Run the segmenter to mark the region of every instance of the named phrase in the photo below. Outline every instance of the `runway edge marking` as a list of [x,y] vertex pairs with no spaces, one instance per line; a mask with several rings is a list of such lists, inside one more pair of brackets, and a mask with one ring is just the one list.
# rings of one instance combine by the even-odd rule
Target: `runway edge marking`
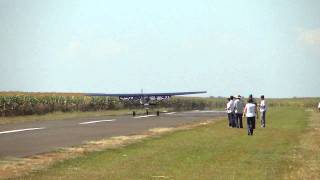
[[20,132],[29,131],[38,130],[45,129],[45,127],[41,127],[39,128],[32,128],[20,129],[14,130],[4,131],[0,132],[0,134],[6,134]]
[[177,112],[172,112],[168,113],[164,113],[167,115],[177,114],[175,113]]
[[151,117],[155,117],[157,115],[144,115],[146,116],[142,116],[134,117],[134,119],[144,118]]
[[112,119],[108,120],[102,120],[90,121],[79,123],[81,125],[91,124],[103,122],[112,122],[117,120],[115,119]]

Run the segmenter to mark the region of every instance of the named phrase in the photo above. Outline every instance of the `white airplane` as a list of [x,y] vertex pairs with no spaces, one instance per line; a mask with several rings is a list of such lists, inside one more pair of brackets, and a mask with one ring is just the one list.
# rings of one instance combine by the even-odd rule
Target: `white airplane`
[[[199,94],[208,93],[205,91],[200,91],[186,92],[158,93],[143,93],[143,90],[141,90],[141,93],[125,94],[115,94],[95,93],[87,93],[84,95],[89,96],[102,96],[113,97],[117,97],[122,101],[132,101],[134,102],[139,101],[146,109],[146,114],[148,114],[148,105],[154,105],[149,102],[154,101],[160,101],[169,99],[173,96],[184,95]],[[160,111],[157,111],[157,115],[159,116]],[[133,112],[133,115],[135,115],[135,112]]]

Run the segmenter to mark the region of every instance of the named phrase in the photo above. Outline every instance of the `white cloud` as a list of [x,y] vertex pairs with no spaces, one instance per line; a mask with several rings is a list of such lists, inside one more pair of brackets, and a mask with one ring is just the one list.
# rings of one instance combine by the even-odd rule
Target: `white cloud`
[[66,48],[67,53],[74,54],[76,54],[81,51],[81,49],[82,45],[80,41],[72,41],[71,43],[70,41]]
[[94,52],[98,54],[99,55],[111,56],[120,55],[126,52],[127,49],[125,45],[118,42],[105,42],[98,44],[94,50]]
[[300,29],[299,32],[299,40],[305,43],[306,44],[315,46],[319,46],[320,48],[320,28],[317,28],[313,29]]

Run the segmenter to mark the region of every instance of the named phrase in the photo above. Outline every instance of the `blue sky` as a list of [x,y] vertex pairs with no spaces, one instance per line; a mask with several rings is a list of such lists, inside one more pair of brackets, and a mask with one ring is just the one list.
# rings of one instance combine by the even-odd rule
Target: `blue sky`
[[207,96],[227,96],[233,94],[247,95],[252,93],[257,96],[263,94],[269,97],[320,96],[320,0],[263,0],[259,1],[249,0],[230,1],[202,0],[164,0],[160,1],[140,0],[133,1],[125,0],[114,1],[74,0],[0,0],[0,91],[32,91],[129,93],[140,92],[141,87],[146,92],[158,92],[208,90]]

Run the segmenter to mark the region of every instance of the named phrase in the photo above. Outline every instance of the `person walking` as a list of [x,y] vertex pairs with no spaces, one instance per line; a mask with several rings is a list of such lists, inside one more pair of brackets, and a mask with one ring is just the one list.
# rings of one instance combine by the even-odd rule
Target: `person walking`
[[254,125],[255,119],[257,115],[257,107],[253,100],[252,96],[249,96],[248,101],[248,102],[245,106],[243,113],[244,117],[245,115],[247,119],[247,124],[248,134],[250,137],[250,135],[252,136],[253,135]]
[[261,95],[261,100],[259,106],[260,111],[261,115],[260,118],[261,116],[261,127],[265,128],[266,124],[266,117],[267,105],[265,100],[264,95]]
[[234,101],[235,103],[234,96],[230,96],[231,106],[231,124],[232,128],[236,128],[237,124],[236,126],[235,111],[235,106]]
[[230,99],[231,98],[227,98],[227,102],[225,110],[226,110],[228,118],[228,124],[230,128],[231,126],[231,113],[230,115],[231,111],[229,110],[230,108],[230,103],[229,105]]
[[244,105],[241,99],[241,97],[239,94],[236,98],[235,103],[234,101],[235,111],[235,117],[237,128],[243,128],[242,116],[243,116]]
[[[251,97],[253,104],[255,104],[257,108],[258,106],[258,105],[255,99],[254,99],[252,94],[249,95],[249,100]],[[256,127],[256,121],[257,120],[253,121],[253,129],[257,128]],[[256,119],[259,119],[259,117],[257,113],[256,115]]]
[[226,108],[228,116],[229,123],[229,127],[235,127],[234,122],[234,105],[233,96],[230,96],[230,98],[228,98],[227,108]]

